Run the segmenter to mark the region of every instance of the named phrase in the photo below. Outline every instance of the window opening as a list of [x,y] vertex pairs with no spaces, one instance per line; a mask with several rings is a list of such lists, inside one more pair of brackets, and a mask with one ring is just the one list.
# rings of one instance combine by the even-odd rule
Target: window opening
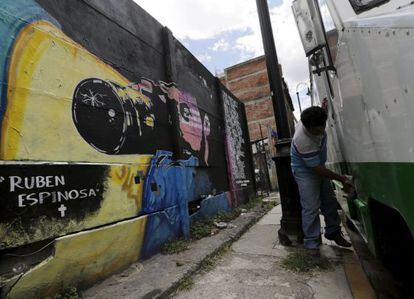
[[390,1],[391,0],[350,0],[350,2],[355,12],[358,14],[365,11],[369,10],[373,8],[381,5]]

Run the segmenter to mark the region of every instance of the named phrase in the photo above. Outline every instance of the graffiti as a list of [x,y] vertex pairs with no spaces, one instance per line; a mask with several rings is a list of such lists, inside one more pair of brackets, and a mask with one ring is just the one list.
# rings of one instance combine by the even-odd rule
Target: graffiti
[[[231,200],[235,184],[245,188],[249,181],[244,135],[240,107],[229,95],[222,104],[218,96],[221,88],[215,80],[175,38],[171,38],[176,69],[183,73],[174,77],[175,83],[157,80],[172,77],[166,73],[166,52],[159,48],[165,41],[161,26],[146,14],[139,14],[148,28],[134,24],[114,26],[110,11],[94,9],[102,2],[69,1],[74,9],[66,10],[68,1],[40,0],[3,0],[0,9],[0,183],[0,252],[20,250],[23,245],[27,253],[41,242],[55,240],[54,251],[71,257],[74,264],[83,266],[82,270],[69,272],[65,277],[71,285],[93,281],[91,272],[84,272],[91,258],[99,265],[114,265],[99,272],[99,279],[140,258],[146,258],[157,252],[162,244],[177,237],[189,238],[190,207],[196,207],[190,212],[200,219],[221,211],[230,211],[234,206]],[[41,261],[42,267],[25,268],[18,280],[13,277],[13,290],[19,298],[27,290],[38,290],[40,298],[46,290],[58,290],[62,286],[61,275],[51,266],[61,262],[60,268],[64,269],[69,260],[60,258]],[[123,12],[117,15],[130,15],[140,8],[127,1],[120,7],[115,0],[109,0],[114,8],[124,10],[131,6],[131,14]],[[88,252],[88,258],[81,259],[76,253]],[[48,283],[32,284],[37,278]],[[126,246],[112,246],[121,240]],[[244,198],[241,192],[240,200],[245,201],[251,189]],[[0,262],[11,263],[5,256]],[[97,255],[94,248],[100,248]]]
[[155,146],[149,148],[145,146],[140,138],[144,135],[148,135],[153,133],[154,125],[154,114],[151,112],[152,108],[152,102],[138,90],[128,87],[124,87],[112,81],[105,81],[94,78],[86,79],[79,83],[74,92],[72,108],[73,119],[77,129],[81,136],[92,146],[96,149],[104,153],[111,154],[150,153]]
[[246,156],[243,148],[244,144],[243,131],[241,126],[241,122],[238,110],[239,109],[237,101],[233,100],[227,93],[223,91],[222,93],[224,109],[225,119],[226,140],[228,155],[228,162],[231,174],[236,182],[240,184],[239,182],[246,183],[245,162]]
[[230,191],[213,196],[209,196],[204,199],[200,202],[200,209],[191,216],[191,221],[203,220],[216,214],[226,212],[230,212],[232,208]]
[[155,110],[167,110],[167,100],[175,103],[179,119],[179,127],[183,140],[190,145],[190,152],[185,152],[189,157],[195,152],[200,152],[203,139],[205,146],[203,154],[205,163],[208,164],[208,137],[210,133],[210,121],[207,113],[202,120],[195,98],[188,93],[180,91],[173,83],[168,84],[162,81],[156,82],[146,79],[142,79],[138,82],[130,83],[126,86],[122,86],[116,82],[94,78],[83,79],[76,87],[73,96],[72,113],[74,123],[80,135],[94,148],[106,154],[154,154],[157,149],[162,148],[162,140],[154,140],[150,144],[146,140],[153,135],[157,135],[158,130],[165,130],[155,116]]
[[65,185],[65,180],[64,176],[45,176],[47,177],[42,176],[28,177],[10,176],[9,179],[10,188],[10,192],[14,192],[17,189],[26,189],[41,188],[45,188],[43,187],[49,188],[61,185]]
[[[68,166],[59,166],[33,165],[29,166],[21,165],[2,165],[2,174],[3,180],[0,184],[0,203],[2,207],[0,210],[0,223],[3,223],[15,217],[19,217],[20,221],[30,227],[32,219],[41,216],[56,218],[68,217],[77,219],[82,218],[98,209],[103,198],[103,194],[105,190],[106,167],[100,166],[83,167],[74,165]],[[30,172],[30,176],[26,175]]]
[[142,193],[142,184],[145,179],[145,175],[143,169],[142,171],[142,166],[126,166],[124,165],[120,167],[113,168],[111,176],[115,182],[121,185],[123,191],[127,192],[128,198],[133,199],[140,201]]

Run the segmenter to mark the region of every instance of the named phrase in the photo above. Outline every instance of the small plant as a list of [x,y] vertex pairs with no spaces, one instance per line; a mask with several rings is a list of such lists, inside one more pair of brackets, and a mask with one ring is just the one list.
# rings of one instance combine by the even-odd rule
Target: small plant
[[189,242],[189,241],[181,239],[177,239],[166,243],[161,247],[161,253],[164,254],[174,254],[179,253],[183,251],[188,250]]
[[61,294],[57,294],[52,298],[55,299],[76,299],[80,298],[79,293],[78,295],[77,289],[76,287],[73,287],[65,289],[63,293]]
[[189,276],[181,280],[180,283],[177,288],[177,291],[183,291],[191,289],[191,288],[194,284],[193,278]]
[[200,265],[200,269],[205,272],[212,270],[217,263],[225,254],[231,250],[230,244],[226,244],[220,248],[214,253],[203,260]]
[[215,228],[213,219],[209,218],[202,221],[197,221],[193,222],[190,226],[190,234],[192,238],[198,240],[211,235],[212,230]]
[[249,201],[245,203],[240,206],[239,207],[240,211],[242,209],[250,210],[254,208],[260,204],[262,204],[263,197],[256,197],[249,200]]
[[193,240],[198,240],[212,235],[217,229],[215,226],[214,222],[224,222],[228,223],[240,216],[242,209],[250,210],[261,204],[262,204],[262,197],[257,197],[252,199],[248,202],[236,208],[229,212],[220,212],[216,215],[203,220],[197,221],[192,222],[190,226],[190,235]]
[[314,271],[323,270],[328,270],[332,268],[331,262],[325,257],[317,256],[305,252],[301,252],[297,251],[299,252],[294,252],[289,254],[286,258],[282,260],[282,267],[286,269],[294,272],[303,273],[310,273]]
[[229,222],[233,220],[239,216],[241,212],[241,210],[239,209],[235,209],[230,212],[224,213],[226,212],[221,212],[219,213],[214,217],[214,221],[219,222]]

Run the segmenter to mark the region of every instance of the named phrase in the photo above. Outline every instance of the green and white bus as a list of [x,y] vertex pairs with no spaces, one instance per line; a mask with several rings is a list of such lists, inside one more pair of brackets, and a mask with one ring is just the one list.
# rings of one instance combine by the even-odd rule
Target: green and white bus
[[356,187],[356,196],[347,197],[339,191],[339,198],[348,218],[355,226],[363,237],[372,253],[383,261],[401,281],[413,280],[414,232],[414,2],[406,0],[295,0],[292,6],[309,65],[313,104],[318,105],[326,97],[328,101],[329,113],[327,129],[330,144],[328,146],[330,166],[339,172],[352,176]]

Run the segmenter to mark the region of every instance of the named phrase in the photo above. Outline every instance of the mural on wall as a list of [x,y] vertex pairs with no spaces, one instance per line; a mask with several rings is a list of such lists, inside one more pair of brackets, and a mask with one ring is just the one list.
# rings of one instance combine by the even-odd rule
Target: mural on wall
[[[112,81],[106,81],[95,78],[88,78],[79,83],[74,92],[72,109],[74,122],[78,131],[89,144],[99,151],[109,154],[152,154],[158,149],[163,147],[162,140],[156,139],[151,142],[146,142],[151,135],[159,136],[158,132],[166,129],[158,126],[156,115],[157,111],[167,111],[167,101],[174,101],[178,113],[180,133],[184,141],[189,144],[189,148],[183,150],[183,154],[190,156],[196,153],[208,164],[208,137],[210,133],[210,123],[207,113],[202,120],[195,98],[188,93],[180,91],[173,83],[168,84],[161,81],[157,83],[147,79],[142,79],[138,82],[124,86]],[[202,140],[204,144],[204,150],[201,151]],[[91,123],[96,124],[91,127]]]
[[225,91],[222,91],[222,95],[225,119],[225,127],[226,135],[225,133],[229,177],[232,190],[236,198],[239,194],[238,190],[246,186],[251,182],[248,178],[248,169],[246,169],[246,161],[248,156],[246,152],[246,146],[251,146],[248,144],[246,145],[242,123],[241,109],[245,109]]
[[[49,242],[57,254],[69,251],[60,247],[64,243],[74,256],[85,254],[84,260],[61,260],[69,267],[85,267],[65,276],[68,284],[85,280],[91,283],[109,274],[103,271],[109,266],[115,272],[126,265],[117,261],[124,257],[127,248],[116,249],[121,227],[125,227],[124,237],[135,251],[127,258],[128,262],[151,256],[167,241],[177,237],[189,237],[190,219],[200,219],[222,211],[230,211],[234,203],[234,191],[249,186],[248,158],[243,137],[247,131],[243,126],[237,101],[223,93],[223,106],[212,97],[203,97],[195,90],[198,78],[193,85],[165,82],[164,53],[157,47],[151,47],[125,29],[132,25],[118,26],[113,24],[113,15],[105,16],[91,4],[72,0],[3,0],[0,9],[0,184],[0,252],[31,248],[40,242]],[[0,273],[0,288],[12,284],[18,297],[31,288],[51,292],[63,286],[57,269],[64,271],[65,267],[56,267],[56,257],[43,263],[28,263],[19,274],[19,282],[14,284],[15,273],[11,270],[7,277]],[[93,256],[91,245],[79,240],[86,240],[84,234],[91,235],[101,248],[111,248],[106,255],[105,251],[98,253],[102,272],[88,270],[88,257]],[[160,24],[144,13],[147,24],[152,24],[152,44],[163,45],[158,35]],[[42,286],[30,285],[41,273],[49,273]],[[142,11],[135,4],[127,2],[118,9],[127,9],[129,4],[138,14]],[[118,47],[106,52],[117,38],[121,39]],[[212,88],[203,83],[199,88]],[[107,0],[116,7],[117,1]],[[227,154],[222,144],[225,138]],[[79,18],[85,23],[80,27]],[[66,4],[72,9],[64,9]]]

